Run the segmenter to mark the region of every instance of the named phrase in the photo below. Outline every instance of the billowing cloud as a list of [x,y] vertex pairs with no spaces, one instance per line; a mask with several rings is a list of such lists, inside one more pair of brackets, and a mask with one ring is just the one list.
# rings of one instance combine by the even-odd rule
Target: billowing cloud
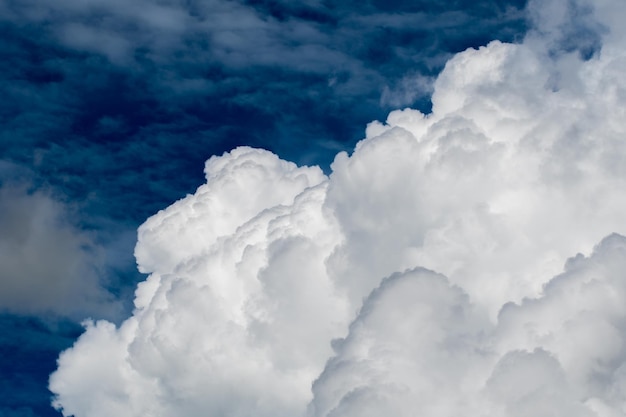
[[0,311],[21,314],[40,314],[44,313],[79,318],[89,315],[112,318],[120,313],[121,307],[106,289],[103,255],[91,236],[72,224],[70,209],[42,190],[29,190],[26,186],[7,183],[0,186]]
[[[243,145],[265,148],[299,164],[319,164],[325,172],[337,151],[352,148],[367,121],[383,117],[393,105],[431,106],[427,91],[449,55],[472,45],[484,45],[492,37],[509,41],[525,33],[523,0],[483,0],[446,4],[456,11],[445,14],[431,2],[402,1],[393,3],[374,1],[351,2],[214,0],[60,1],[0,0],[0,97],[0,156],[11,164],[7,177],[20,177],[19,170],[29,171],[34,189],[45,189],[71,203],[70,222],[60,227],[88,246],[64,251],[84,267],[81,282],[66,289],[71,303],[60,302],[57,291],[40,291],[37,305],[55,306],[80,321],[85,317],[108,318],[94,296],[100,280],[130,314],[134,287],[144,277],[137,273],[133,252],[138,225],[149,216],[195,189],[202,181],[202,165],[206,158]],[[0,406],[34,405],[34,399],[50,396],[41,376],[55,366],[55,355],[32,352],[33,365],[7,374],[6,393],[20,388],[13,381],[29,381],[22,394],[27,400],[9,403],[9,396],[0,394]],[[27,264],[20,271],[45,269],[46,256],[22,258]],[[29,304],[10,311],[45,316],[49,308],[34,308]],[[11,353],[4,362],[21,362],[21,354]],[[37,402],[34,415],[58,414],[51,410],[41,411]],[[56,275],[50,270],[44,281],[49,287]],[[79,313],[74,304],[91,299]],[[77,280],[64,275],[59,285]],[[54,204],[65,214],[65,204]],[[15,352],[2,344],[2,352]],[[45,233],[57,236],[55,227]],[[26,230],[28,224],[12,226]]]
[[408,109],[391,112],[385,123],[372,122],[352,154],[338,153],[328,177],[315,167],[297,167],[266,151],[242,147],[206,161],[206,185],[149,219],[141,226],[135,252],[140,270],[151,275],[137,287],[134,314],[118,327],[106,321],[89,322],[83,336],[59,358],[59,367],[49,381],[56,408],[76,417],[201,415],[337,417],[422,414],[432,416],[458,415],[537,416],[561,415],[610,417],[623,414],[626,354],[623,270],[625,266],[626,150],[624,119],[624,34],[613,14],[625,12],[620,2],[606,1],[592,9],[582,2],[568,2],[568,13],[593,27],[602,44],[592,54],[560,44],[560,34],[573,29],[563,19],[534,17],[538,28],[521,45],[497,42],[453,56],[434,84],[431,115]]
[[[276,415],[280,411],[290,414],[302,413],[309,396],[309,386],[331,352],[328,340],[340,335],[348,316],[344,301],[325,274],[324,259],[336,244],[337,230],[322,213],[327,184],[320,168],[298,168],[265,151],[240,147],[229,154],[208,161],[205,170],[209,181],[194,194],[154,216],[140,228],[136,253],[140,269],[152,275],[138,287],[135,301],[138,315],[122,324],[121,333],[109,322],[89,324],[88,336],[80,339],[73,354],[62,356],[59,363],[68,363],[68,373],[52,379],[52,389],[71,390],[69,404],[60,399],[67,414],[94,413],[101,416],[129,412],[139,415],[182,413],[189,415],[208,414]],[[104,343],[110,353],[105,361],[91,362]],[[208,392],[203,381],[207,371],[214,376]],[[79,384],[86,366],[92,378]],[[100,390],[103,379],[111,382],[111,389]],[[186,345],[190,350],[182,358],[177,351]],[[83,364],[80,370],[73,365],[79,356]],[[202,278],[208,275],[216,278],[209,284]],[[97,399],[88,394],[94,390],[100,391]],[[171,379],[161,377],[171,372],[177,374]],[[170,397],[179,398],[176,405],[169,402]]]
[[521,304],[508,303],[501,311],[496,323],[490,320],[461,288],[450,284],[445,277],[423,268],[396,274],[385,280],[365,301],[346,338],[334,342],[336,353],[313,386],[314,398],[309,410],[311,416],[375,416],[383,414],[445,416],[467,413],[475,415],[522,416],[572,415],[577,416],[606,416],[621,415],[625,400],[623,388],[626,359],[624,324],[626,317],[623,301],[626,296],[623,270],[626,265],[626,236],[610,235],[597,246],[590,257],[579,255],[568,261],[565,271],[549,282],[539,298],[526,298]]

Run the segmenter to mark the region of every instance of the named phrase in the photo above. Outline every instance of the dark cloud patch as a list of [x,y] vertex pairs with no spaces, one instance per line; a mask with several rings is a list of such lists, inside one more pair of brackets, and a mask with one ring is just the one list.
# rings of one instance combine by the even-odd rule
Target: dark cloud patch
[[107,280],[103,272],[106,267],[103,262],[102,250],[94,241],[93,234],[80,229],[71,221],[74,209],[57,201],[52,193],[40,190],[33,190],[24,185],[7,182],[0,184],[0,270],[0,312],[6,311],[21,314],[49,314],[81,320],[86,314],[113,318],[121,312],[117,303],[103,287]]

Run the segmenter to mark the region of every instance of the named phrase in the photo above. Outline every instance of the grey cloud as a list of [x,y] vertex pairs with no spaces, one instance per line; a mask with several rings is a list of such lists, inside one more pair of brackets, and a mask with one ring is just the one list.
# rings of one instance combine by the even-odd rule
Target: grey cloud
[[510,351],[499,360],[486,384],[488,395],[495,403],[505,404],[499,410],[502,414],[510,417],[537,416],[550,416],[556,414],[565,414],[569,416],[584,417],[591,417],[596,415],[590,410],[577,398],[578,394],[575,389],[569,382],[567,377],[558,360],[549,352],[539,348],[532,351]]
[[76,318],[91,314],[115,319],[120,312],[120,307],[103,287],[104,282],[103,260],[98,248],[93,242],[92,237],[76,228],[70,222],[71,213],[63,205],[42,191],[29,191],[24,186],[4,185],[0,190],[0,309],[19,314],[37,314],[48,313]]

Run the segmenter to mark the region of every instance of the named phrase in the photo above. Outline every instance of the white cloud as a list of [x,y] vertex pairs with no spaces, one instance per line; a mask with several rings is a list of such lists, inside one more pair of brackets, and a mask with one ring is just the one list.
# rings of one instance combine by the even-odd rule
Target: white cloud
[[[207,184],[199,188],[197,192],[151,218],[140,229],[136,252],[140,269],[153,274],[137,288],[136,315],[123,324],[120,334],[104,321],[91,326],[75,347],[62,356],[60,366],[65,369],[51,379],[51,388],[68,393],[59,402],[68,414],[112,415],[121,400],[130,415],[216,414],[273,416],[302,414],[310,398],[309,385],[320,371],[331,352],[329,340],[340,335],[348,316],[344,303],[325,274],[324,259],[336,244],[338,233],[321,211],[326,189],[325,178],[319,168],[298,168],[268,152],[246,148],[239,148],[220,158],[212,158],[206,165]],[[100,380],[113,381],[110,392],[105,389],[95,399],[88,394],[94,388],[82,383],[76,355],[87,361],[100,351],[103,342],[113,358],[122,358],[123,367],[113,365],[116,359],[91,363],[94,386]]]
[[464,413],[474,415],[469,395],[475,390],[476,374],[480,375],[488,357],[478,336],[486,329],[489,322],[476,311],[461,288],[450,286],[445,277],[423,268],[390,276],[365,301],[346,338],[334,343],[337,355],[328,362],[324,371],[313,387],[315,396],[308,413],[313,416],[378,416],[382,415],[409,416],[413,415],[446,416]]
[[520,304],[507,304],[495,324],[487,318],[460,287],[450,285],[445,277],[423,269],[397,274],[385,280],[365,301],[346,338],[334,343],[336,353],[313,386],[314,398],[309,409],[309,416],[341,416],[412,415],[447,416],[451,415],[546,416],[552,415],[597,416],[619,415],[626,403],[622,388],[626,366],[626,334],[623,330],[626,317],[623,301],[626,296],[623,273],[626,262],[626,236],[613,235],[603,240],[590,257],[578,256],[569,260],[565,272],[550,280],[540,297],[525,300]]
[[[574,50],[553,54],[539,31],[518,46],[497,42],[456,55],[435,82],[432,115],[408,109],[391,113],[385,124],[373,122],[351,156],[340,152],[327,179],[318,168],[296,167],[264,151],[241,148],[206,162],[207,182],[198,191],[149,219],[140,229],[136,255],[140,269],[152,275],[137,288],[136,312],[118,329],[106,322],[91,323],[74,347],[63,354],[49,384],[64,415],[88,417],[122,414],[129,416],[226,415],[340,417],[376,415],[452,415],[545,416],[559,414],[577,416],[614,416],[623,414],[626,360],[624,290],[626,184],[623,112],[626,83],[620,75],[626,61],[619,30],[605,37],[602,51],[588,61]],[[611,28],[608,1],[589,15]]]

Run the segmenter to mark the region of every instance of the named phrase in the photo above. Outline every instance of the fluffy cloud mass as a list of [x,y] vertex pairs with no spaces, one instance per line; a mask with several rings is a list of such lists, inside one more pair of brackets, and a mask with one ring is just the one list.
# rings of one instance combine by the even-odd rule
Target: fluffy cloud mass
[[[352,154],[338,153],[328,178],[318,168],[298,167],[266,151],[243,147],[206,161],[206,182],[193,194],[151,217],[140,227],[136,255],[140,270],[151,275],[137,287],[134,314],[118,327],[105,321],[91,323],[73,348],[63,353],[49,383],[57,406],[67,416],[280,416],[338,417],[396,415],[550,416],[555,415],[611,417],[625,413],[626,361],[626,236],[624,217],[626,210],[626,152],[624,115],[626,56],[626,34],[616,16],[626,16],[626,5],[607,0],[588,5],[582,2],[550,2],[528,4],[537,25],[522,44],[493,43],[455,55],[435,82],[431,115],[408,109],[392,112],[385,123],[373,122]],[[580,47],[567,42],[570,33],[582,33]]]

